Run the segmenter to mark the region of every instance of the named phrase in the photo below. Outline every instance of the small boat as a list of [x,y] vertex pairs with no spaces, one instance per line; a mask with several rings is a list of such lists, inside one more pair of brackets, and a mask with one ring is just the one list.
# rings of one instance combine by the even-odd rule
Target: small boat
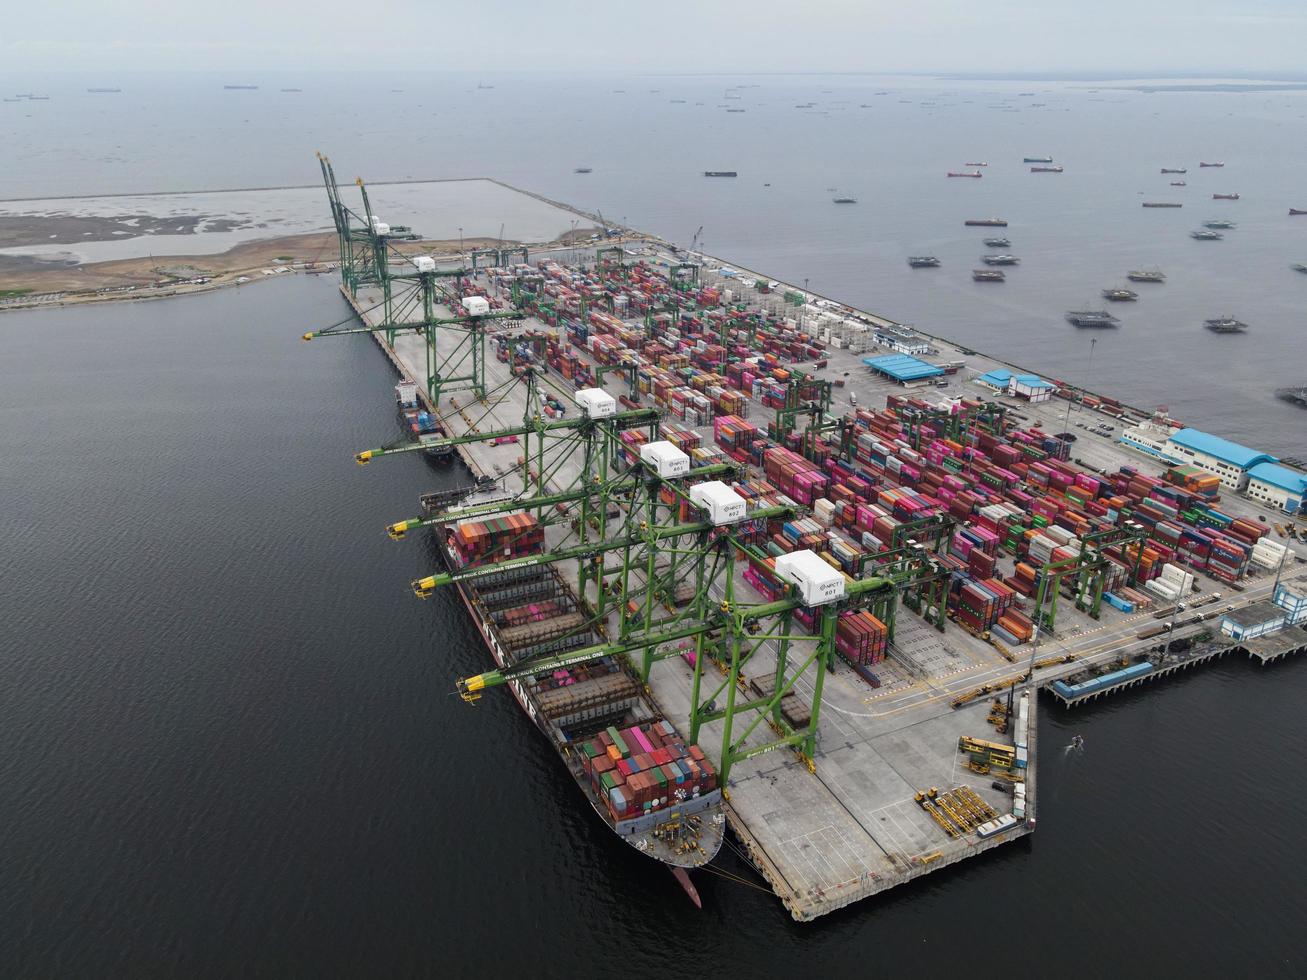
[[1006,248],[1011,246],[1011,241],[1005,237],[983,238],[983,244],[988,247],[995,248]]
[[1023,158],[1023,163],[1048,164],[1053,163],[1053,159],[1051,156],[1035,157],[1028,156]]
[[1196,240],[1205,241],[1220,240],[1224,238],[1220,232],[1208,230],[1200,230],[1191,232],[1191,237]]
[[1007,227],[1009,222],[1005,219],[997,218],[982,218],[980,219],[967,219],[963,222],[965,226],[995,227]]
[[978,269],[973,271],[972,276],[974,281],[979,282],[1001,282],[1005,281],[1005,272],[995,269]]
[[1166,278],[1165,274],[1159,270],[1133,270],[1127,273],[1127,278],[1131,281],[1136,282],[1159,283],[1165,282]]
[[1130,289],[1122,288],[1109,288],[1102,291],[1103,298],[1116,302],[1137,300],[1138,294]]
[[578,167],[574,169],[574,173],[579,174],[588,174],[592,172],[592,168],[588,167]]
[[957,177],[974,178],[982,178],[984,174],[979,171],[964,171],[962,172],[948,172],[947,177],[953,178]]
[[1290,267],[1295,271],[1302,273],[1307,274],[1307,264],[1303,264],[1299,263],[1294,265]]
[[1220,168],[1225,166],[1224,162],[1216,161],[1218,162],[1200,162],[1200,167],[1205,168]]
[[1235,333],[1242,332],[1249,328],[1247,324],[1232,317],[1222,317],[1204,320],[1205,329],[1219,333]]
[[967,162],[964,166],[973,167],[987,167],[990,165],[986,162]]
[[1166,202],[1142,202],[1142,208],[1179,208],[1183,206],[1182,203]]
[[1241,196],[1237,193],[1223,194],[1213,194],[1213,200],[1239,200]]
[[1020,262],[1017,257],[1006,254],[987,254],[981,256],[981,260],[987,265],[992,266],[1005,266],[1016,265]]
[[833,203],[840,204],[853,204],[857,203],[856,199],[852,197],[837,197],[833,199]]
[[[1276,389],[1275,393],[1276,397],[1299,406],[1303,408],[1307,408],[1307,386],[1289,387]],[[1286,459],[1281,462],[1287,462]]]
[[1289,216],[1307,215],[1307,209],[1301,209],[1289,208]]
[[1183,168],[1161,168],[1161,174],[1187,174],[1187,169]]
[[1116,327],[1120,320],[1106,311],[1099,311],[1069,311],[1066,315],[1066,320],[1077,327],[1096,328]]
[[1224,219],[1216,219],[1203,222],[1203,227],[1210,229],[1232,229],[1236,228],[1236,224],[1230,220]]
[[1054,165],[1052,166],[1033,166],[1030,168],[1030,172],[1035,173],[1060,173],[1064,172],[1064,168],[1059,165]]
[[941,266],[940,260],[934,256],[910,256],[907,260],[911,268],[932,268]]
[[1178,187],[1182,187],[1187,186],[1186,181],[1172,181],[1169,186]]

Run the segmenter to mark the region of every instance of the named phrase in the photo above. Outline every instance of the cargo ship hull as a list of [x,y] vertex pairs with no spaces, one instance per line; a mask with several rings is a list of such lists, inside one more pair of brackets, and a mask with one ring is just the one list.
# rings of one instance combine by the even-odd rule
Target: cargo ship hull
[[[617,819],[597,794],[584,764],[579,732],[594,732],[609,724],[652,724],[664,718],[635,679],[615,672],[608,692],[617,695],[610,701],[600,700],[559,713],[543,703],[528,681],[513,679],[506,683],[524,714],[546,736],[597,817],[626,843],[648,856],[669,866],[697,905],[697,896],[683,871],[711,862],[722,845],[726,826],[720,786],[635,817]],[[493,607],[498,603],[485,584],[494,574],[454,586],[494,663],[503,670],[515,664],[505,632],[495,623]],[[555,595],[577,606],[575,594],[550,563],[513,571],[506,590],[522,596]],[[437,527],[443,559],[451,570],[464,567],[441,527]],[[572,649],[594,643],[588,630],[568,645]],[[622,680],[632,681],[623,688]]]

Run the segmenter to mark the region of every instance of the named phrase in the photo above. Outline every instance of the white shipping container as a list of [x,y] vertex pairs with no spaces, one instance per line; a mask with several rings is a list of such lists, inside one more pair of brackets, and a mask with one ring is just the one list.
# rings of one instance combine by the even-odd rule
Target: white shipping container
[[490,310],[489,302],[483,297],[477,296],[471,296],[462,298],[461,304],[467,316],[480,316],[488,314]]
[[434,272],[436,267],[435,260],[428,256],[415,256],[412,261],[418,273],[427,273]]
[[1159,580],[1153,580],[1145,583],[1145,589],[1150,592],[1168,601],[1175,601],[1179,596],[1179,590]]

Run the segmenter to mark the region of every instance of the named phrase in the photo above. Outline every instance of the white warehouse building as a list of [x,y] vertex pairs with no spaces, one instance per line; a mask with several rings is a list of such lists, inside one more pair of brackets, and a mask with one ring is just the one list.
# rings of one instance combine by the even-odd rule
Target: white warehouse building
[[1223,485],[1235,490],[1242,490],[1249,484],[1249,470],[1261,463],[1275,463],[1275,458],[1269,455],[1195,429],[1185,428],[1172,433],[1167,440],[1164,456],[1179,462],[1192,464],[1218,476]]
[[1291,514],[1301,513],[1307,501],[1307,474],[1273,462],[1261,462],[1249,468],[1246,492],[1248,497]]

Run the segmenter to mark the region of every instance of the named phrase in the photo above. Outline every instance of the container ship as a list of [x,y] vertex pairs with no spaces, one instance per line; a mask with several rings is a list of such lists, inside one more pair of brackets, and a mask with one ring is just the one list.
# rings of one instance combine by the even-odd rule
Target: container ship
[[1036,157],[1028,156],[1023,158],[1023,163],[1049,164],[1053,163],[1053,158],[1050,156]]
[[703,174],[706,177],[728,177],[732,178],[738,176],[737,171],[704,171]]
[[1280,388],[1275,391],[1276,396],[1280,399],[1296,405],[1302,408],[1307,408],[1307,385],[1304,386]]
[[1005,219],[992,217],[991,218],[967,219],[963,222],[965,226],[993,227],[1007,227],[1009,222]]
[[976,171],[967,171],[955,172],[951,171],[947,173],[947,177],[952,178],[983,178],[983,173],[977,169]]
[[1144,202],[1141,207],[1148,208],[1181,208],[1183,203],[1170,202]]
[[1187,168],[1161,168],[1161,174],[1187,174]]
[[1059,165],[1046,165],[1042,166],[1033,166],[1029,169],[1031,173],[1060,173],[1064,172],[1064,168]]
[[[668,867],[694,903],[701,902],[687,871],[712,861],[722,845],[726,823],[716,769],[700,748],[684,739],[657,707],[624,655],[613,655],[572,666],[509,679],[508,685],[524,713],[546,737],[598,818],[630,846]],[[501,670],[544,656],[554,657],[602,643],[592,614],[553,563],[495,569],[495,562],[542,553],[545,547],[543,527],[532,514],[520,512],[493,518],[434,524],[440,553],[450,572],[476,568],[480,573],[455,585],[490,655]],[[431,494],[420,501],[426,517],[440,519],[449,501],[446,495]],[[435,583],[421,579],[413,584],[419,596],[429,595]],[[391,536],[402,536],[404,528],[396,524]],[[469,496],[462,503],[475,505],[479,499]]]
[[[394,389],[400,421],[412,441],[424,444],[437,443],[445,437],[446,431],[438,418],[423,408],[419,402],[416,382],[402,380]],[[453,447],[443,445],[430,445],[422,454],[441,463],[450,461],[454,453]]]
[[1224,194],[1220,193],[1214,193],[1212,196],[1214,200],[1240,200],[1240,194],[1236,193],[1228,193]]

